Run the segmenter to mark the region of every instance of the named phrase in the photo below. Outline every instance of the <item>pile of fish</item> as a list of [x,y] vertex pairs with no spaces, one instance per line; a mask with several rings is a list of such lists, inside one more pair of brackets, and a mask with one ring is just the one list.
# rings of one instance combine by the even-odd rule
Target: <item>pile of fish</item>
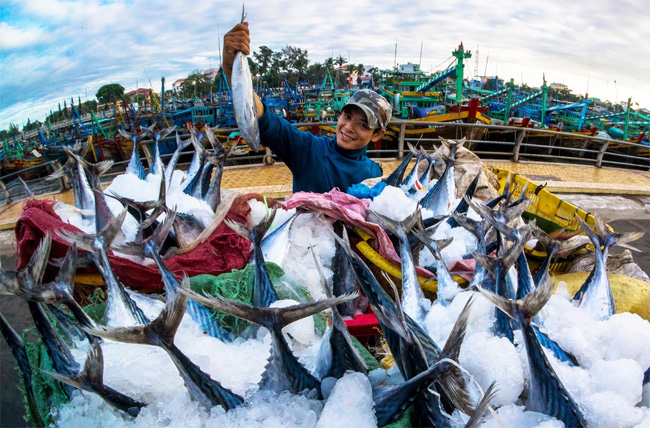
[[[65,147],[68,159],[65,165],[52,176],[67,175],[72,187],[75,203],[74,209],[59,203],[54,209],[63,220],[88,233],[98,233],[125,208],[129,212],[117,238],[118,242],[137,240],[150,235],[160,220],[165,218],[176,207],[177,213],[170,234],[163,245],[164,253],[172,247],[182,249],[190,245],[212,221],[221,202],[221,180],[225,161],[229,153],[229,148],[223,146],[209,127],[199,130],[191,125],[188,126],[189,138],[182,140],[176,132],[176,148],[166,166],[160,156],[159,141],[173,131],[175,127],[158,130],[153,125],[137,133],[120,132],[124,138],[133,141],[133,152],[125,173],[116,177],[104,192],[99,177],[111,168],[112,160],[94,164],[83,159],[89,148],[88,143],[79,142],[73,148]],[[139,147],[147,136],[153,141],[152,164],[147,173],[138,154]],[[187,172],[177,170],[176,166],[180,156],[189,146],[193,146],[193,156]],[[205,148],[204,142],[208,143],[209,150]],[[152,199],[152,195],[157,195],[157,199]]]
[[[588,370],[599,363],[582,348],[564,349],[554,318],[544,313],[558,307],[605,329],[605,323],[618,321],[605,269],[608,248],[638,239],[639,233],[619,235],[598,220],[596,232],[583,222],[579,225],[596,249],[596,267],[576,296],[553,295],[555,284],[549,268],[555,255],[585,244],[585,237],[558,241],[521,217],[529,202],[524,194],[515,200],[508,186],[498,198],[485,202],[474,198],[478,176],[469,187],[458,193],[454,179],[455,155],[464,142],[446,141],[445,172],[436,180],[430,174],[434,161],[426,152],[413,153],[385,181],[387,188],[413,203],[404,215],[373,210],[369,216],[384,227],[395,243],[401,259],[401,282],[386,275],[378,276],[355,251],[348,235],[353,229],[322,214],[277,208],[261,211],[261,221],[249,227],[226,220],[228,226],[252,242],[251,263],[256,264],[252,298],[246,303],[190,291],[188,277],[178,278],[164,265],[165,247],[180,244],[186,222],[175,208],[165,204],[167,191],[172,187],[176,152],[164,172],[157,150],[149,175],[160,176],[159,198],[154,202],[140,202],[113,195],[128,207],[112,216],[97,178],[107,165],[83,162],[83,146],[70,151],[69,171],[76,171],[75,197],[81,214],[94,219],[94,231],[56,233],[71,244],[54,282],[41,282],[48,264],[51,236],[45,237],[24,270],[0,270],[0,294],[14,294],[26,299],[42,342],[54,366],[50,375],[62,383],[71,403],[56,411],[58,426],[79,425],[85,416],[96,424],[107,424],[131,426],[163,425],[206,426],[289,426],[385,426],[407,419],[417,427],[534,426],[639,426],[650,421],[650,387],[643,387],[649,380],[650,356],[617,350],[633,369],[630,377],[639,390],[622,409],[637,409],[624,420],[601,417],[583,389],[579,402],[562,379],[571,370]],[[225,153],[217,143],[208,155],[203,149],[198,129],[192,131],[190,143],[196,145],[195,159],[180,186],[196,199],[205,199],[212,210],[219,206],[218,191]],[[125,288],[113,271],[106,255],[109,248],[116,252],[153,260],[162,274],[165,296],[142,295]],[[394,366],[371,370],[343,322],[367,305],[376,316]],[[276,285],[270,279],[265,262],[279,260],[317,268],[319,288],[310,294],[324,297],[311,301],[280,302]],[[502,392],[514,388],[502,379],[486,379],[486,368],[504,355],[480,354],[472,365],[467,337],[478,333],[522,359],[515,396],[507,400]],[[95,265],[107,285],[106,312],[101,320],[90,319],[72,296],[76,267],[90,264]],[[440,239],[439,230],[457,230],[473,236],[467,257],[477,261],[472,279],[464,289],[455,282],[442,253],[452,239]],[[317,254],[318,246],[311,249],[311,256],[293,261],[285,255],[294,240],[290,234],[301,217],[325,233],[313,236],[313,245],[333,243],[334,254]],[[24,376],[27,403],[33,408],[32,372],[21,337],[0,316],[0,326]],[[415,260],[426,258],[425,253],[434,261],[426,266],[437,279],[437,298],[432,302],[419,285]],[[530,272],[523,248],[534,236],[545,248],[548,257],[536,272]],[[213,316],[215,310],[249,321],[254,326],[238,337]],[[184,386],[181,399],[167,390],[151,392],[174,366]],[[299,324],[326,310],[332,322],[322,336],[314,334],[313,324]],[[632,321],[642,333],[635,347],[650,345],[650,324],[638,317]],[[120,228],[129,214],[140,224],[132,239]],[[126,174],[148,179],[135,153]],[[104,377],[104,365],[113,367],[110,382]],[[247,373],[241,382],[232,381],[236,371]],[[295,421],[291,415],[300,412],[312,416]],[[429,162],[424,174],[418,177],[420,162]],[[404,178],[412,157],[417,158],[411,172]],[[131,359],[145,360],[130,371]],[[175,402],[179,413],[166,410]],[[153,402],[152,397],[165,397],[166,402]],[[204,137],[214,142],[209,128]],[[155,141],[163,134],[151,131]],[[187,144],[179,141],[177,153]],[[260,403],[267,403],[263,417]],[[289,278],[299,284],[303,277]]]

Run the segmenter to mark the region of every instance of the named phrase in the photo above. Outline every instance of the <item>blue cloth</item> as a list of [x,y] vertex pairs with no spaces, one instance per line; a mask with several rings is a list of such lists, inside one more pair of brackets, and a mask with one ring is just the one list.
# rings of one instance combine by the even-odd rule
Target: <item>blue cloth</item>
[[347,193],[359,199],[373,199],[380,194],[387,185],[385,181],[380,181],[371,188],[364,184],[360,183],[352,185],[348,188]]
[[358,183],[368,178],[378,177],[382,175],[382,170],[380,166],[366,156],[367,146],[359,150],[346,150],[339,147],[336,142],[336,137],[319,137],[305,131],[298,130],[287,121],[273,114],[265,107],[264,113],[259,119],[260,136],[262,145],[271,149],[287,166],[293,174],[293,192],[308,191],[320,193],[325,193],[337,187],[345,193],[351,185]]

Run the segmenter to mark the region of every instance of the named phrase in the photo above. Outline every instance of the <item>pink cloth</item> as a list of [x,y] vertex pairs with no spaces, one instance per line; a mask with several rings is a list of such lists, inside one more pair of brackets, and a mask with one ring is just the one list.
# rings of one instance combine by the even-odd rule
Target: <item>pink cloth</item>
[[[357,198],[333,188],[330,192],[324,193],[297,192],[286,199],[283,205],[286,209],[301,207],[320,212],[334,219],[342,221],[348,226],[357,227],[372,236],[376,241],[375,250],[386,259],[401,266],[401,260],[391,241],[383,228],[375,223],[366,221],[368,214],[369,200]],[[416,267],[417,274],[425,278],[430,278],[434,276],[431,272],[420,267]]]

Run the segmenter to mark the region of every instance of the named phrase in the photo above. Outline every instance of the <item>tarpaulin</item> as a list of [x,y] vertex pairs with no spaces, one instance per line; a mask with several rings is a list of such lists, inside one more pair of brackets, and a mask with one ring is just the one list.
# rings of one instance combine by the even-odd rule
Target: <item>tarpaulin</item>
[[[217,275],[237,269],[243,269],[248,261],[250,242],[236,233],[222,222],[208,237],[189,252],[172,256],[164,260],[166,266],[175,274],[179,276],[185,274],[191,277],[201,274]],[[64,257],[69,247],[68,243],[56,234],[55,230],[67,230],[77,233],[81,232],[78,228],[62,221],[53,209],[57,200],[32,200],[27,201],[15,228],[17,247],[17,261],[18,269],[22,269],[28,262],[43,237],[49,232],[52,237],[52,245],[50,255],[50,260]],[[162,290],[161,276],[155,264],[142,264],[132,260],[120,257],[109,250],[109,261],[114,271],[122,283],[130,288],[154,291]],[[251,194],[236,197],[225,217],[248,226],[247,216],[251,210],[246,201],[257,196]],[[56,273],[56,269],[48,269],[44,281],[51,281]]]

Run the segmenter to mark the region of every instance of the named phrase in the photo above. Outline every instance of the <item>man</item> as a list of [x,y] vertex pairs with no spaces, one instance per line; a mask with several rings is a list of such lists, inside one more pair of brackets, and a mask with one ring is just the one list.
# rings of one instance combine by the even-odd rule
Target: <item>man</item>
[[[381,95],[369,90],[362,90],[355,93],[344,107],[337,123],[337,134],[333,137],[318,137],[308,132],[298,130],[285,120],[269,112],[259,98],[255,96],[262,145],[270,148],[287,166],[293,173],[293,192],[307,191],[323,193],[337,187],[344,192],[352,185],[369,178],[382,176],[382,168],[366,156],[368,143],[379,141],[384,134],[392,113],[390,105]],[[230,80],[235,53],[239,51],[250,55],[250,41],[248,23],[237,25],[224,36],[223,67],[226,76]]]

